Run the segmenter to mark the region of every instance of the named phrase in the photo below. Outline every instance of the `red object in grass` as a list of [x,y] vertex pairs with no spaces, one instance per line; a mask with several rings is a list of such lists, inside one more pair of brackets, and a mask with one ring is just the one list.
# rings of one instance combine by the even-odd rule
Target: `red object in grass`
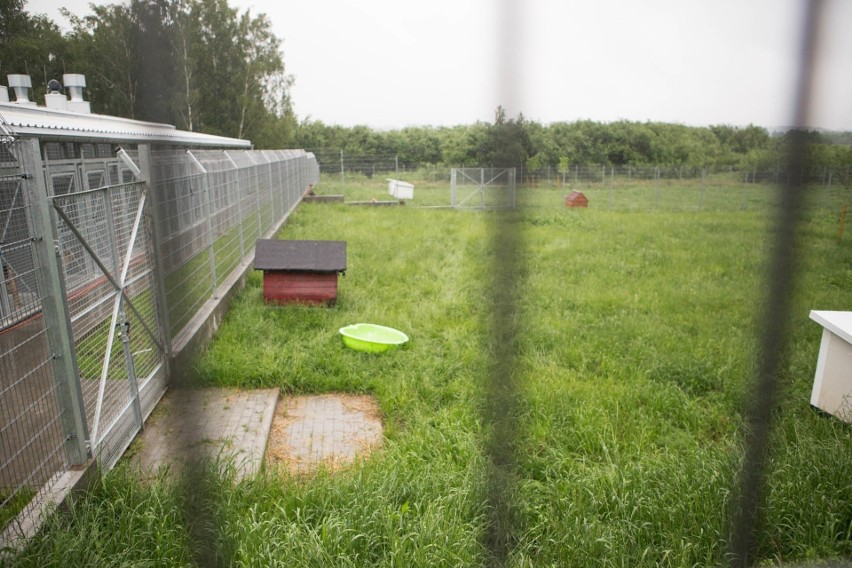
[[573,191],[565,198],[565,207],[588,207],[588,200],[582,192],[577,191]]

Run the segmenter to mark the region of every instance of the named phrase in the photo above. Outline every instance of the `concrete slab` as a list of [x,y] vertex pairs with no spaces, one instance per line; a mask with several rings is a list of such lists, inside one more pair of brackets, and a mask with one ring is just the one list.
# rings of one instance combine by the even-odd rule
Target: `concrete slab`
[[279,402],[271,433],[267,458],[269,465],[282,465],[294,473],[308,473],[322,466],[334,470],[352,463],[357,457],[365,455],[381,444],[383,431],[378,404],[373,397],[364,395],[330,394],[326,395],[287,397]]
[[254,475],[259,471],[262,463],[279,393],[279,389],[246,390],[219,388],[169,390],[145,424],[145,428],[134,444],[131,463],[139,469],[144,477],[154,477],[159,468],[167,465],[176,468],[192,459],[219,458],[232,461],[237,468],[237,480]]

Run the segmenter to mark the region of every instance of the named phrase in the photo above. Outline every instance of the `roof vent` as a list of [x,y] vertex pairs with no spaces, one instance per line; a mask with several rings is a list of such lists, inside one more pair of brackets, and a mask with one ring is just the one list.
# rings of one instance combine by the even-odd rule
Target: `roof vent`
[[28,75],[16,74],[7,75],[9,86],[14,89],[16,97],[16,103],[22,105],[30,105],[34,106],[35,102],[29,100],[29,91],[32,87],[31,79]]
[[64,85],[70,95],[70,99],[67,103],[67,108],[69,111],[88,114],[91,113],[90,103],[83,100],[83,90],[86,86],[85,76],[81,74],[64,74],[63,79]]

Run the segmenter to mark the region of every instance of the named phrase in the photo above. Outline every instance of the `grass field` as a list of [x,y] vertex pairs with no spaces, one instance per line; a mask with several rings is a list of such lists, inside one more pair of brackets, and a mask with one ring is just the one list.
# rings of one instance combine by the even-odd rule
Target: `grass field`
[[[165,477],[150,486],[141,486],[121,464],[63,517],[57,517],[17,560],[20,565],[429,566],[487,565],[486,532],[486,374],[494,353],[490,313],[496,254],[490,244],[498,214],[410,207],[355,207],[325,204],[301,206],[281,233],[282,238],[347,240],[349,268],[334,309],[268,307],[262,302],[259,273],[252,276],[210,348],[197,363],[198,384],[249,387],[280,386],[285,393],[371,392],[380,402],[386,425],[384,449],[347,471],[296,479],[276,470],[233,486],[231,478],[208,473],[192,485]],[[564,188],[518,189],[525,206],[516,222],[522,240],[514,454],[517,460],[509,485],[513,566],[702,566],[723,564],[742,455],[743,413],[752,377],[766,286],[763,273],[771,232],[771,187],[749,188],[747,206],[694,207],[696,193],[671,195],[677,188],[662,188],[673,207],[604,207],[591,187],[589,211],[563,209]],[[852,234],[838,245],[835,201],[803,212],[791,347],[782,372],[756,562],[771,564],[852,557],[852,427],[811,408],[808,403],[822,328],[808,319],[809,309],[852,309]],[[335,331],[341,326],[365,320],[404,330],[412,339],[405,349],[377,356],[344,349]],[[375,188],[355,185],[346,189],[347,199],[369,199]],[[435,198],[447,185],[434,184]]]

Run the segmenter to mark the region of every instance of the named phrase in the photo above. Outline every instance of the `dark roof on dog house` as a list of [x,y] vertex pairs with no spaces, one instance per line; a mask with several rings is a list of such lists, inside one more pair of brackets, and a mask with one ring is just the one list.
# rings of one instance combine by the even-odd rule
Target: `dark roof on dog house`
[[290,271],[301,272],[346,272],[346,241],[285,240],[273,239],[258,239],[256,243],[254,267],[258,270]]

